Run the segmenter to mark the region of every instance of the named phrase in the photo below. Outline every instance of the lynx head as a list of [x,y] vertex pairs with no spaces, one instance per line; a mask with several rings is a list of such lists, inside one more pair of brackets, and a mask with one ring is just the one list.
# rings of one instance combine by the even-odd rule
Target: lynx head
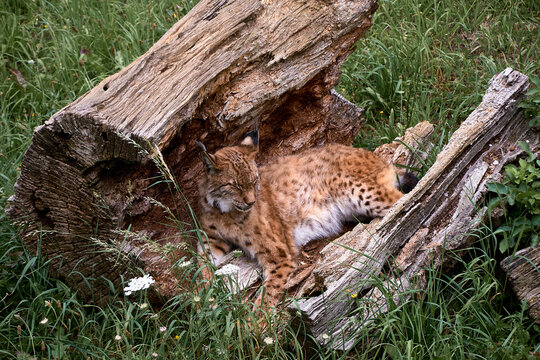
[[222,212],[226,213],[234,210],[242,212],[246,212],[250,210],[255,203],[257,194],[259,187],[259,179],[258,170],[255,161],[255,157],[258,151],[258,135],[257,126],[255,126],[255,130],[247,134],[239,145],[222,148],[213,154],[209,154],[202,143],[198,143],[202,150],[201,154],[206,170],[207,181],[206,188],[201,190],[206,192],[205,196],[208,203]]

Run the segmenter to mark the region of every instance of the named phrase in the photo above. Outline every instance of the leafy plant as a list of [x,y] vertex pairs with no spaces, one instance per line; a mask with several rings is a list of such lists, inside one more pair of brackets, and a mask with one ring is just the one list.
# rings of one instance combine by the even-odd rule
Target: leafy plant
[[536,246],[539,240],[538,235],[540,228],[540,161],[531,151],[529,146],[526,142],[520,141],[519,144],[528,155],[526,159],[519,159],[519,167],[511,163],[505,167],[505,177],[502,183],[491,183],[487,184],[487,189],[499,195],[490,201],[489,207],[492,209],[496,206],[501,205],[506,208],[506,217],[505,222],[494,231],[494,234],[498,234],[502,236],[502,240],[498,242],[499,252],[504,253],[511,249],[517,249],[518,245],[522,239],[527,240],[527,245]]
[[522,101],[519,105],[519,107],[524,109],[525,116],[531,119],[529,123],[531,127],[535,127],[540,125],[540,120],[538,116],[540,105],[540,77],[532,74],[529,78],[530,82],[532,85],[528,90],[526,94],[527,95],[526,99]]

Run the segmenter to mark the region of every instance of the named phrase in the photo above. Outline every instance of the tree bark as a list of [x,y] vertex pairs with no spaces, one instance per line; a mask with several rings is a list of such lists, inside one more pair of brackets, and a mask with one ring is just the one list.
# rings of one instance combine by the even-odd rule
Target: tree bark
[[519,299],[526,302],[528,307],[528,312],[531,318],[538,324],[540,324],[540,245],[533,248],[529,247],[519,251],[513,256],[507,257],[502,261],[501,266],[506,273],[513,289]]
[[[426,287],[425,268],[449,270],[455,263],[455,256],[473,244],[483,223],[488,221],[499,222],[502,212],[487,213],[487,183],[502,181],[504,166],[526,154],[517,143],[521,140],[527,141],[532,151],[538,154],[540,150],[538,131],[530,128],[517,106],[528,87],[528,77],[516,71],[506,69],[492,79],[482,102],[453,135],[432,166],[413,191],[402,198],[384,218],[374,220],[367,224],[359,224],[346,234],[332,241],[322,240],[304,250],[299,260],[299,266],[288,283],[289,295],[299,299],[289,304],[288,309],[292,316],[302,319],[302,325],[319,343],[345,350],[353,345],[356,336],[378,316],[388,311],[387,302],[389,296],[396,304]],[[519,298],[528,302],[530,315],[538,321],[540,298],[540,267],[539,248],[522,250],[502,263]],[[388,162],[419,168],[428,155],[433,127],[425,121],[407,131],[403,138],[377,148],[374,152]],[[233,287],[243,289],[259,284],[261,269],[255,262],[244,257],[236,258],[230,256],[221,266],[230,263],[237,265],[240,269]]]
[[[502,167],[524,153],[516,142],[527,139],[533,152],[539,153],[538,132],[530,128],[517,107],[519,100],[523,98],[529,82],[525,75],[508,68],[492,79],[482,102],[453,135],[448,144],[438,156],[436,161],[412,192],[403,197],[384,218],[367,224],[360,224],[347,234],[327,245],[321,252],[321,256],[296,296],[309,296],[288,306],[292,314],[300,314],[308,330],[320,343],[339,348],[346,349],[353,345],[355,336],[361,329],[372,321],[375,315],[386,311],[386,299],[381,289],[386,289],[386,295],[393,294],[394,302],[407,295],[410,288],[422,289],[425,284],[424,267],[437,268],[452,265],[448,252],[468,247],[475,239],[475,232],[488,215],[485,207],[486,183],[501,180]],[[355,292],[363,301],[358,303],[351,296]]]
[[[340,67],[355,43],[371,25],[371,15],[377,7],[376,0],[366,0],[351,2],[320,0],[311,1],[203,0],[173,27],[147,52],[121,71],[105,79],[97,86],[52,116],[46,123],[35,130],[34,137],[22,163],[21,172],[7,210],[8,216],[21,226],[21,235],[30,250],[50,258],[52,267],[86,298],[101,297],[113,287],[118,291],[122,276],[132,276],[134,264],[156,279],[158,292],[166,297],[177,293],[179,284],[171,274],[171,264],[189,253],[181,248],[186,240],[178,227],[171,227],[167,212],[159,204],[169,207],[187,231],[191,229],[190,209],[182,205],[184,197],[192,207],[197,203],[197,181],[202,171],[195,140],[202,140],[210,151],[233,144],[259,120],[262,152],[258,161],[262,164],[270,158],[329,142],[350,143],[361,125],[361,111],[331,90],[338,83]],[[168,185],[158,182],[159,171],[144,150],[149,148],[152,143],[153,153],[160,152],[177,179],[182,193],[170,192]],[[165,244],[174,250],[171,255],[163,254]]]

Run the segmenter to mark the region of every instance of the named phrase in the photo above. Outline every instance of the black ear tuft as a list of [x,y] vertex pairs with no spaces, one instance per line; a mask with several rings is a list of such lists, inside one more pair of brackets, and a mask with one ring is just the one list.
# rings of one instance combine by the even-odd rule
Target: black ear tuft
[[258,146],[259,140],[258,125],[257,120],[255,120],[254,129],[252,131],[245,135],[244,139],[242,140],[241,145],[250,146],[257,148]]
[[208,153],[204,144],[196,140],[196,144],[201,148],[201,157],[206,168],[208,172],[214,172],[218,169],[217,168],[214,157]]
[[196,144],[200,147],[202,151],[206,152],[207,151],[205,146],[202,142],[198,141],[195,141]]

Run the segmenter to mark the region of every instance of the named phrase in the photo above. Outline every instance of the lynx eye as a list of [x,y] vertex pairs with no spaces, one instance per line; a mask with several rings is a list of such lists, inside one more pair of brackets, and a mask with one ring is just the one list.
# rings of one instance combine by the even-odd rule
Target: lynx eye
[[223,184],[219,187],[222,188],[231,188],[236,187],[236,185],[230,182],[228,183]]
[[241,191],[242,189],[242,188],[239,183],[235,182],[230,182],[225,185],[231,188],[234,188]]

